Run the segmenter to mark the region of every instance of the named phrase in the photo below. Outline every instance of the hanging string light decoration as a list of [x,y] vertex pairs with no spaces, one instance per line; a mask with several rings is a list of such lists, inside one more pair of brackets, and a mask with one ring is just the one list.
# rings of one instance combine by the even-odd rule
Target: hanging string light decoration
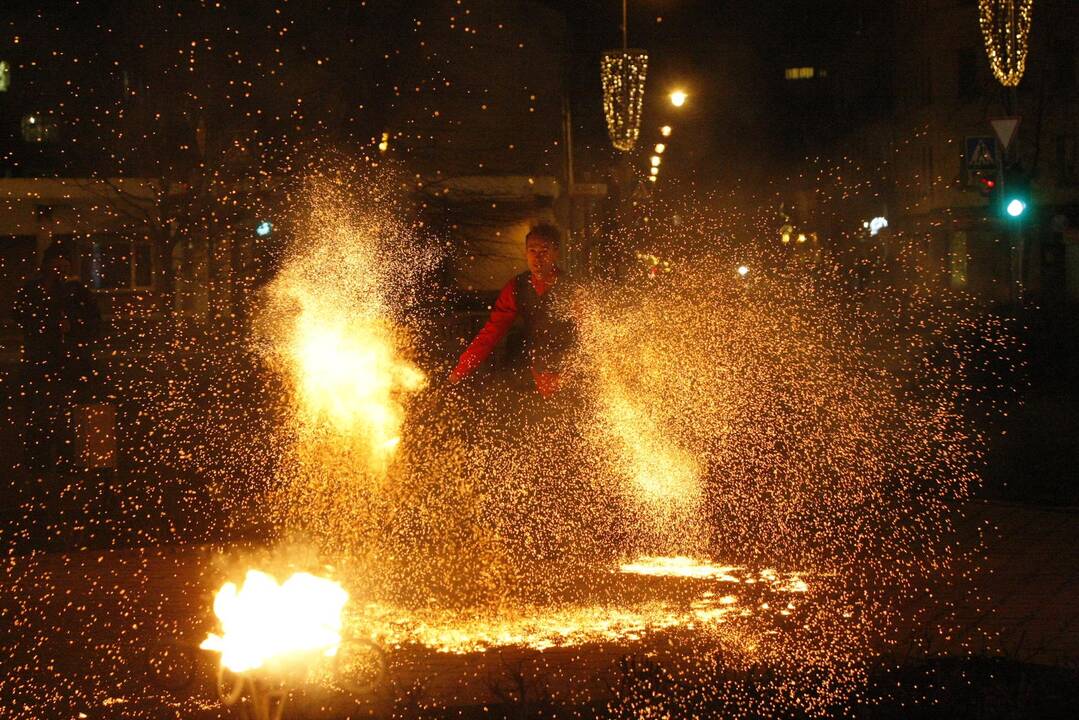
[[627,1],[622,1],[622,49],[606,51],[601,58],[601,76],[603,91],[603,106],[610,139],[616,149],[627,152],[633,149],[638,139],[642,112],[648,61],[648,55],[644,50],[627,48]]
[[979,0],[979,22],[983,36],[988,58],[995,77],[1004,87],[1017,87],[1024,75],[1028,48],[1028,38],[1031,25],[1033,0]]
[[619,51],[609,51],[604,53],[601,60],[601,73],[603,89],[603,105],[610,139],[616,149],[627,152],[633,149],[638,139],[641,119],[648,59],[647,53],[641,50],[628,49]]

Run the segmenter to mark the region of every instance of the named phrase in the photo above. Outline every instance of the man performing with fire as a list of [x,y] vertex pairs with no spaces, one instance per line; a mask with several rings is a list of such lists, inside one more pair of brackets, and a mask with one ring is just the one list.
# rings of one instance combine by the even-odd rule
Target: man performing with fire
[[526,258],[529,270],[514,277],[503,287],[487,322],[461,356],[457,365],[449,377],[450,383],[458,383],[482,364],[497,344],[517,321],[523,326],[524,348],[538,392],[547,399],[561,387],[564,360],[574,341],[575,329],[568,311],[571,288],[557,264],[561,241],[560,231],[551,224],[540,224],[530,230],[525,239]]

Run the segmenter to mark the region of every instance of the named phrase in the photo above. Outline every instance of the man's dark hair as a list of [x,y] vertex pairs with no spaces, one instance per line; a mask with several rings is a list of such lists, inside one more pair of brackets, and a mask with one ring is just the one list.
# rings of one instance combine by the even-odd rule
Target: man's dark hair
[[60,257],[64,257],[71,261],[71,254],[68,247],[60,242],[54,241],[44,250],[41,261],[41,267],[48,267]]
[[554,248],[559,249],[561,244],[561,231],[554,225],[547,223],[540,223],[530,229],[526,236],[526,241],[528,237],[535,236],[543,239],[549,243]]

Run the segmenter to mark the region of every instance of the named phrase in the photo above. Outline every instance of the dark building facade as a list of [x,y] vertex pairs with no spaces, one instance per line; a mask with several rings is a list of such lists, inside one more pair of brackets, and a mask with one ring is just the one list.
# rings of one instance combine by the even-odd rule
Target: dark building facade
[[[970,293],[987,302],[1012,302],[1022,295],[1050,300],[1079,301],[1079,245],[1075,244],[1079,215],[1076,145],[1079,134],[1079,56],[1076,52],[1079,14],[1068,0],[1045,0],[1035,3],[1025,75],[1016,90],[1003,89],[992,74],[978,20],[978,3],[973,0],[925,0],[888,3],[876,17],[844,25],[849,31],[830,61],[828,84],[819,84],[817,102],[833,130],[811,134],[811,166],[843,179],[821,183],[818,173],[803,171],[803,184],[793,183],[792,194],[803,194],[801,221],[819,228],[836,246],[858,246],[894,256],[900,243],[917,244],[924,253],[926,280]],[[979,176],[992,176],[1000,187],[996,169],[978,171],[978,163],[986,164],[985,148],[999,166],[1012,166],[1029,181],[1028,208],[1019,221],[1009,218],[983,194]],[[1019,116],[1018,131],[1006,151],[996,138],[990,119]],[[890,230],[871,241],[863,225],[875,217],[886,217]],[[980,147],[982,158],[970,157]]]

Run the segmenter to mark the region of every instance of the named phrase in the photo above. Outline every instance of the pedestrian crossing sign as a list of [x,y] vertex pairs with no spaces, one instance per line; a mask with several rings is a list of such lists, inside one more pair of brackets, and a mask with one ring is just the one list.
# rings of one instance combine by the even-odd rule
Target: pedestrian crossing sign
[[982,170],[995,169],[997,165],[997,146],[996,139],[991,136],[966,137],[966,148],[965,159],[968,170]]

